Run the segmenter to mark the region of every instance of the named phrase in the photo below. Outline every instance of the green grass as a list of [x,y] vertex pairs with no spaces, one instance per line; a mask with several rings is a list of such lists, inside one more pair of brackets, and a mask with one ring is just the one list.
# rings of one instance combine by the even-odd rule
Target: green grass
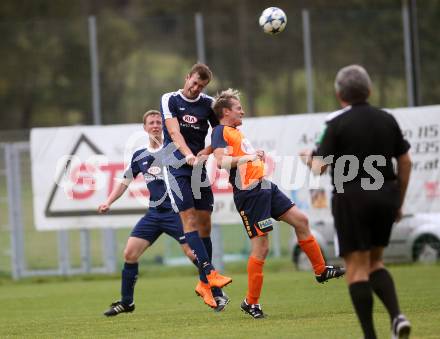
[[[32,279],[16,282],[0,279],[0,337],[83,338],[105,337],[110,338],[182,338],[186,337],[197,338],[209,337],[242,338],[260,337],[271,338],[361,338],[361,331],[351,305],[344,280],[340,279],[323,285],[315,283],[310,272],[297,272],[287,260],[269,261],[265,270],[265,281],[261,301],[264,311],[270,316],[266,319],[257,321],[239,312],[239,305],[245,293],[247,281],[244,262],[227,266],[227,272],[232,274],[234,281],[225,291],[231,296],[231,303],[223,313],[215,313],[207,308],[193,292],[196,281],[193,268],[185,267],[173,269],[144,267],[136,288],[136,311],[132,314],[125,314],[109,319],[101,316],[107,305],[119,296],[119,277],[96,277],[92,281],[90,277]],[[440,266],[412,266],[391,266],[399,293],[401,307],[413,324],[413,338],[437,338],[440,331]],[[375,298],[375,323],[379,338],[389,338],[388,316],[379,301]]]

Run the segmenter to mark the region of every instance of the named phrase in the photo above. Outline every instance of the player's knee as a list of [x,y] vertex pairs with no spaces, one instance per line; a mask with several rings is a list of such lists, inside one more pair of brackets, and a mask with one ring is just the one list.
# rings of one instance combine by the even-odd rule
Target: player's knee
[[265,242],[259,242],[258,244],[254,245],[251,251],[251,256],[258,258],[256,259],[264,260],[267,256],[269,253],[269,242],[267,241],[263,241]]
[[124,261],[128,263],[134,263],[138,261],[139,256],[137,252],[126,248],[124,251]]
[[310,230],[308,217],[304,214],[303,213],[299,213],[296,217],[295,223],[294,227],[296,228],[297,232],[306,233],[310,232],[308,231]]
[[261,256],[262,254],[262,259],[265,259],[269,253],[269,244],[266,244],[262,249]]

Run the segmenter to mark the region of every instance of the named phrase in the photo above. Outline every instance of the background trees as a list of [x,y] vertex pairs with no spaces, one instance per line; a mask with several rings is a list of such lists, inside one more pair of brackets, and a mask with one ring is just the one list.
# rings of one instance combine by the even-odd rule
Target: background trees
[[[103,124],[137,122],[144,111],[150,108],[158,108],[161,93],[181,87],[187,68],[196,61],[194,13],[200,11],[204,17],[207,62],[214,71],[215,79],[208,92],[213,95],[217,90],[231,86],[241,90],[248,115],[294,114],[306,112],[305,85],[301,11],[306,5],[310,11],[315,92],[315,106],[317,111],[330,111],[336,108],[332,84],[337,68],[355,62],[365,65],[371,74],[375,85],[372,100],[374,104],[390,107],[407,105],[400,0],[375,1],[352,0],[348,1],[278,1],[277,5],[288,14],[287,30],[275,38],[265,35],[258,29],[257,20],[261,10],[273,4],[267,0],[213,1],[178,0],[148,1],[133,0],[93,1],[61,1],[39,0],[24,2],[4,0],[0,4],[0,129],[27,129],[31,127],[92,123],[89,41],[87,19],[90,14],[97,17],[102,116]],[[440,55],[440,42],[436,24],[440,19],[440,1],[430,0],[418,3],[421,73],[421,104],[437,104],[440,87],[437,62]]]

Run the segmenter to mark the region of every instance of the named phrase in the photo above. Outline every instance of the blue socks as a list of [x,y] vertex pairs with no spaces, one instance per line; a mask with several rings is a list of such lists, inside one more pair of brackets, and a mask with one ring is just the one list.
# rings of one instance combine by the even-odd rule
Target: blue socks
[[[210,262],[212,262],[212,242],[210,237],[203,237],[205,238],[201,238],[206,249]],[[211,290],[214,297],[221,296],[223,296],[223,293],[221,289],[217,287],[212,287]]]
[[193,231],[191,232],[185,233],[185,237],[188,244],[195,254],[199,263],[199,266],[207,276],[214,268],[211,263],[203,242],[199,236],[198,231]]
[[138,263],[134,263],[132,264],[128,263],[124,263],[124,267],[122,271],[121,288],[121,295],[122,297],[121,302],[124,304],[129,305],[133,302],[134,288],[137,280],[138,274]]
[[208,283],[208,281],[204,272],[199,266],[197,259],[195,259],[194,258],[193,263],[197,268],[199,272],[199,278],[202,282],[207,283]]

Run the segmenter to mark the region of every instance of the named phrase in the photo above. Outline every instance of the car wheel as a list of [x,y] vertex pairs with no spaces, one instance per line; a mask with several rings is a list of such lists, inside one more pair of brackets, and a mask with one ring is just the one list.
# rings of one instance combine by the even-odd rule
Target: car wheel
[[440,259],[440,240],[435,236],[430,234],[426,234],[421,236],[414,242],[413,249],[413,260],[419,262],[429,263],[433,263]]
[[294,250],[293,253],[293,261],[297,269],[301,271],[310,271],[312,270],[312,266],[307,256],[301,249],[298,245]]

